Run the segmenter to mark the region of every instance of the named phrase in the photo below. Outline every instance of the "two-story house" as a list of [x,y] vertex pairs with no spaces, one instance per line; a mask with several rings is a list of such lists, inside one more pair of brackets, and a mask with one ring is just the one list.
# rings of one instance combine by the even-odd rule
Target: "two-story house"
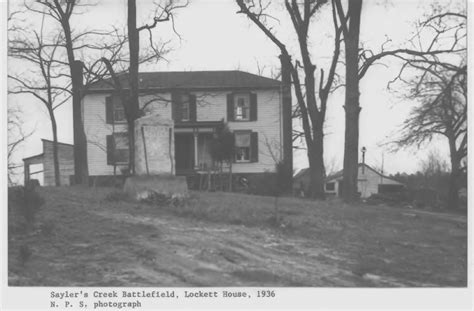
[[[284,158],[284,145],[292,143],[284,136],[284,118],[291,118],[290,113],[285,113],[284,104],[282,97],[282,86],[280,81],[240,71],[192,71],[188,72],[145,72],[139,74],[140,106],[143,114],[155,114],[174,120],[175,170],[177,175],[189,175],[213,165],[209,150],[209,143],[216,128],[225,122],[234,134],[235,140],[235,157],[233,165],[233,173],[258,174],[274,171],[276,162]],[[83,100],[82,109],[85,131],[87,138],[87,153],[89,173],[91,177],[96,177],[120,174],[122,168],[126,168],[128,161],[128,148],[127,127],[122,99],[114,94],[112,82],[105,80],[91,86]],[[127,85],[127,75],[120,76],[123,85]]]

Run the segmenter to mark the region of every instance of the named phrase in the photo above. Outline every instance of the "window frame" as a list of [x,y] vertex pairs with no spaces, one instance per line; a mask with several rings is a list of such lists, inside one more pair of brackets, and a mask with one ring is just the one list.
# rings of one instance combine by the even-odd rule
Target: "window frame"
[[[244,93],[234,93],[233,96],[233,121],[238,122],[246,122],[250,121],[251,117],[250,115],[251,105],[251,95],[248,91]],[[246,118],[241,118],[237,117],[239,116],[237,112],[238,111],[239,99],[244,99],[244,106],[242,111],[242,115],[244,114],[244,110],[246,110]]]
[[[121,165],[128,164],[130,160],[129,157],[129,148],[130,150],[128,134],[127,132],[114,132],[113,134],[112,132],[113,142],[113,159],[115,164],[117,165]],[[118,136],[122,136],[126,137],[128,146],[125,149],[123,148],[118,149],[117,146],[116,137]],[[126,150],[127,157],[127,161],[119,161],[117,158],[117,151],[119,151],[120,150]]]
[[[127,123],[127,120],[124,106],[123,105],[122,100],[123,99],[118,96],[113,96],[112,99],[112,122],[115,124]],[[123,110],[123,119],[121,120],[117,120],[116,117],[116,112],[121,110],[122,112]]]
[[[325,190],[329,192],[335,192],[336,190],[336,182],[332,181],[334,182],[326,182],[325,185]],[[330,189],[329,190],[328,185],[332,185],[332,189]]]
[[[190,95],[186,93],[182,94],[180,94],[179,97],[180,121],[186,122],[191,121],[191,114]],[[184,116],[183,112],[184,110],[184,106],[186,106],[187,116],[187,118],[182,117]]]
[[[252,131],[248,130],[240,130],[238,131],[234,131],[234,135],[235,139],[234,145],[235,153],[234,158],[236,163],[250,163],[252,159],[251,155],[252,149],[251,151],[252,145],[252,141],[251,143],[252,137]],[[237,135],[241,135],[244,134],[248,135],[248,146],[237,146],[236,144],[237,140],[236,137]],[[244,148],[248,149],[247,156],[248,154],[248,159],[243,159],[241,160],[237,158],[239,148]]]

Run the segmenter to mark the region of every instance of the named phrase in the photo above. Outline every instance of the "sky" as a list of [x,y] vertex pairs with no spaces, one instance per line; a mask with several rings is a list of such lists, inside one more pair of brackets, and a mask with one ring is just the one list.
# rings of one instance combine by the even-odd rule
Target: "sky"
[[[153,34],[154,39],[171,40],[172,51],[166,55],[166,60],[140,67],[140,71],[223,70],[238,69],[258,74],[258,68],[263,68],[263,74],[269,76],[279,71],[278,49],[243,14],[236,14],[238,8],[233,0],[191,0],[189,6],[178,11],[175,17],[175,26],[180,38],[172,30],[171,23],[159,25]],[[398,87],[397,92],[387,89],[387,83],[396,76],[400,64],[387,58],[383,65],[373,66],[361,82],[360,112],[360,133],[359,146],[367,148],[366,163],[379,169],[383,168],[385,175],[400,172],[414,173],[419,169],[420,161],[424,159],[429,151],[435,150],[447,159],[448,154],[447,143],[442,139],[437,139],[420,149],[412,148],[391,153],[385,144],[396,137],[400,126],[416,103],[406,100],[400,95],[404,90]],[[422,0],[365,0],[362,13],[361,38],[362,45],[377,50],[389,36],[393,48],[403,43],[413,34],[415,23],[428,11],[432,1]],[[45,108],[33,98],[28,96],[8,95],[9,104],[22,107],[25,130],[34,130],[34,133],[15,155],[16,160],[41,153],[41,138],[52,139],[51,127]],[[326,120],[325,159],[329,170],[342,169],[344,137],[344,89],[340,88],[330,96]],[[96,0],[97,5],[80,15],[73,17],[72,24],[78,29],[109,29],[113,26],[126,27],[126,0]],[[312,24],[310,31],[310,46],[313,62],[320,68],[327,68],[332,50],[332,23],[330,17],[330,6],[325,6]],[[279,1],[272,1],[272,12],[281,21],[273,23],[276,34],[288,47],[294,55],[299,55],[294,32]],[[60,142],[72,143],[72,108],[70,102],[56,110]],[[138,0],[138,25],[151,21],[154,3],[150,0]],[[295,169],[300,169],[308,166],[307,155],[303,149],[295,152]],[[18,62],[9,60],[8,71],[13,72],[20,70],[28,74],[28,69]],[[39,25],[40,16],[29,13],[27,19],[30,25]],[[17,6],[20,1],[12,0],[9,4]],[[452,5],[451,1],[439,1],[445,5]],[[345,69],[340,65],[339,70]]]

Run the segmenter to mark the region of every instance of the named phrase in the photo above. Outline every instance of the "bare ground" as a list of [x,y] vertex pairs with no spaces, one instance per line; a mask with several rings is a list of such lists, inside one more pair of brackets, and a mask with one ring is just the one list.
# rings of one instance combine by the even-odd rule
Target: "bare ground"
[[[183,207],[160,207],[138,203],[108,200],[107,195],[116,190],[103,188],[91,189],[75,187],[43,188],[39,191],[46,201],[39,214],[34,229],[24,231],[19,217],[13,210],[9,216],[9,286],[269,286],[376,287],[423,286],[464,287],[467,283],[467,225],[465,216],[445,215],[379,206],[347,205],[335,200],[321,203],[289,198],[280,198],[276,210],[273,198],[224,193],[194,193],[192,199]],[[26,248],[32,251],[29,256],[20,256],[20,250]]]

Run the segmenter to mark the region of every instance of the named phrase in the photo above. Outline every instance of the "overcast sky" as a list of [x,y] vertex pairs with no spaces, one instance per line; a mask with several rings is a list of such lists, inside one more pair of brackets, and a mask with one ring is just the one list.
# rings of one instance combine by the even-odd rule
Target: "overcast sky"
[[[166,61],[140,66],[140,71],[223,70],[237,69],[257,73],[257,64],[265,69],[264,74],[268,76],[278,71],[278,50],[243,14],[237,14],[237,6],[233,0],[192,0],[188,7],[177,12],[174,25],[180,35],[181,40],[172,32],[171,25],[160,24],[154,35],[155,39],[171,40],[172,51],[166,57]],[[395,137],[397,130],[415,103],[405,100],[398,94],[387,89],[387,82],[394,78],[399,69],[399,64],[387,58],[384,66],[374,66],[363,79],[361,83],[360,145],[367,148],[366,163],[379,168],[384,156],[384,170],[387,174],[399,172],[415,172],[418,168],[420,160],[426,157],[428,151],[435,149],[447,157],[447,143],[443,140],[435,140],[421,150],[412,149],[390,153],[381,144]],[[432,1],[422,0],[365,0],[362,15],[361,42],[366,46],[377,50],[387,37],[392,38],[392,48],[403,43],[413,34],[415,23],[428,11]],[[21,106],[24,112],[25,126],[36,131],[15,156],[19,159],[41,153],[41,138],[52,139],[51,128],[45,109],[31,97],[9,95],[9,104]],[[344,136],[344,91],[342,88],[331,95],[328,105],[326,125],[325,156],[328,166],[342,167]],[[111,25],[126,27],[126,0],[95,0],[98,4],[83,14],[74,17],[73,23],[77,29],[110,29]],[[326,68],[332,51],[332,24],[330,18],[330,6],[325,6],[311,26],[310,38],[313,61],[319,68]],[[272,9],[281,22],[274,25],[277,35],[294,53],[298,52],[293,30],[280,5],[274,1]],[[60,142],[72,143],[72,108],[70,103],[58,109],[57,114]],[[139,13],[138,24],[149,23],[153,0],[137,0]],[[306,151],[298,151],[295,156],[295,169],[307,167]],[[39,23],[40,17],[36,14],[28,14],[29,24]],[[17,62],[9,62],[9,71],[14,72],[19,69]],[[445,5],[453,5],[453,1],[439,1]]]

